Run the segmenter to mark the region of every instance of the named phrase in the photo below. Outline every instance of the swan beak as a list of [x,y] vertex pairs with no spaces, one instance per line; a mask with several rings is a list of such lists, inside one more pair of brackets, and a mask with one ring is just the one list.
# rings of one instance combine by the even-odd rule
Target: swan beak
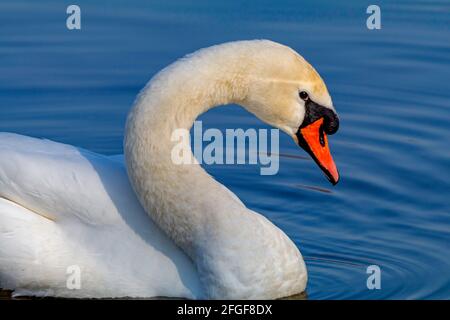
[[324,118],[320,118],[314,122],[304,127],[300,127],[296,135],[299,144],[313,159],[323,171],[330,182],[335,185],[339,182],[339,174],[329,149],[327,136],[324,130],[323,125]]

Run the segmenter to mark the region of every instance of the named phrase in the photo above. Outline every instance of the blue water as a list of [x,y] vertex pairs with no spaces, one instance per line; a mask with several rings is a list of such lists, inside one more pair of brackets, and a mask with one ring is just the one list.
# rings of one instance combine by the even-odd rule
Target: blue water
[[[251,208],[267,216],[293,239],[304,255],[309,270],[308,299],[377,299],[450,298],[450,131],[450,4],[448,0],[376,1],[382,11],[382,30],[369,31],[366,27],[368,1],[219,1],[117,1],[75,1],[82,9],[82,31],[68,31],[65,25],[67,2],[54,0],[28,1],[0,1],[0,130],[53,139],[107,154],[121,153],[124,120],[136,94],[152,75],[175,59],[199,48],[231,40],[267,38],[292,46],[315,66],[326,81],[341,119],[340,131],[330,138],[331,148],[341,174],[341,182],[332,188],[315,164],[286,135],[281,135],[280,152],[286,155],[281,158],[279,175],[261,177],[257,166],[210,166],[205,168],[231,189]],[[207,127],[232,128],[265,127],[259,120],[237,107],[216,109],[201,117]],[[366,268],[373,263],[381,267],[381,290],[368,290]]]

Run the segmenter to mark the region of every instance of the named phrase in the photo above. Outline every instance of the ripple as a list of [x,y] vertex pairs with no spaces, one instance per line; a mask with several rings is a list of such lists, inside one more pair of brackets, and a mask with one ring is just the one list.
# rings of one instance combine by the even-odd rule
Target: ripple
[[302,188],[314,191],[322,192],[323,193],[332,194],[333,192],[332,190],[321,187],[315,186],[311,186],[299,184],[297,184],[293,186],[295,187]]

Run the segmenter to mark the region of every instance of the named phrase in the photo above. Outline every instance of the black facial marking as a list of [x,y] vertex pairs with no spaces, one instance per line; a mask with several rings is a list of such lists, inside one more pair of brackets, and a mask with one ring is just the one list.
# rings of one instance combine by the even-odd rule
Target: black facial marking
[[324,119],[323,129],[326,133],[330,135],[334,134],[338,130],[339,126],[339,121],[338,117],[335,112],[330,109],[316,103],[310,99],[305,100],[305,117],[303,122],[300,128],[306,127],[308,125],[323,117]]

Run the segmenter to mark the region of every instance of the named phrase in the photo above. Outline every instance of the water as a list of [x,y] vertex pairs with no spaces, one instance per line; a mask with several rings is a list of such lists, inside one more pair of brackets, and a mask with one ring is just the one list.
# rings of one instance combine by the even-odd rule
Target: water
[[[292,238],[304,254],[309,272],[308,299],[377,299],[450,298],[450,187],[449,183],[450,139],[449,77],[450,71],[450,5],[447,0],[377,1],[382,10],[382,30],[370,32],[366,27],[366,1],[261,1],[257,3],[230,1],[220,3],[204,0],[190,4],[184,1],[76,1],[82,10],[82,31],[68,31],[65,26],[67,3],[54,0],[0,2],[0,130],[48,138],[107,154],[121,153],[124,121],[135,95],[152,75],[178,57],[202,47],[227,41],[243,39],[267,38],[292,46],[314,65],[325,79],[341,118],[341,128],[337,135],[331,137],[331,148],[343,180],[335,187],[331,186],[311,160],[285,135],[281,135],[280,150],[283,155],[278,176],[259,176],[259,168],[254,166],[210,166],[206,169],[235,192],[249,207],[267,216]],[[257,119],[237,107],[215,109],[202,117],[205,126],[224,128],[266,128]],[[372,264],[380,265],[382,273],[382,290],[368,290],[366,268]]]

